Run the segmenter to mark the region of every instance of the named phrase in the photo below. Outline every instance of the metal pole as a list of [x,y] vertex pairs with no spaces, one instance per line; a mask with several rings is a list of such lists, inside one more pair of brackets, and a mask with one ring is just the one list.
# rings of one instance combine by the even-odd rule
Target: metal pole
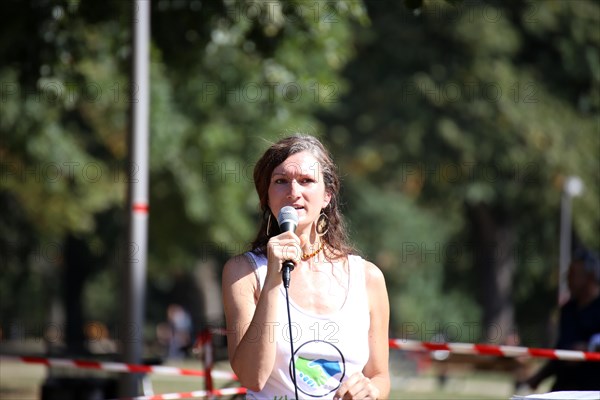
[[559,254],[559,280],[558,301],[559,307],[568,301],[570,295],[567,281],[567,277],[569,266],[571,259],[572,246],[571,242],[572,236],[572,199],[581,195],[584,189],[584,185],[581,179],[577,176],[568,176],[564,182],[561,200],[561,214]]
[[[133,38],[132,49],[131,91],[130,95],[131,107],[129,154],[128,205],[129,209],[128,240],[126,248],[127,258],[124,269],[122,315],[120,334],[123,363],[142,364],[145,305],[148,208],[149,98],[149,51],[150,29],[150,0],[135,0],[133,3],[132,34]],[[121,397],[139,396],[142,375],[137,374],[123,374],[119,389]]]
[[571,232],[572,228],[571,217],[571,196],[568,192],[563,191],[561,198],[560,236],[559,255],[559,280],[558,301],[558,305],[561,306],[568,301],[569,295],[569,291],[566,278],[570,261],[571,251]]

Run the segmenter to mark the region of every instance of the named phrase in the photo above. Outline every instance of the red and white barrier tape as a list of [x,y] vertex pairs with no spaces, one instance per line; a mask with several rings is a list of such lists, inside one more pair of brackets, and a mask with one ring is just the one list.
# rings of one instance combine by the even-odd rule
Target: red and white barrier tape
[[[168,366],[158,366],[140,365],[111,362],[101,362],[85,360],[75,360],[52,358],[17,356],[0,356],[0,360],[14,361],[35,364],[42,364],[47,366],[67,368],[89,369],[93,369],[105,371],[127,373],[149,373],[167,375],[196,376],[207,377],[206,372],[202,370],[196,370],[186,369]],[[237,380],[237,376],[234,373],[225,371],[211,371],[212,378],[227,379]]]
[[[451,353],[479,355],[487,355],[505,357],[515,357],[526,356],[538,358],[545,358],[575,361],[600,361],[600,352],[588,352],[556,349],[534,348],[500,345],[500,346],[481,344],[457,343],[443,343],[425,342],[403,339],[389,339],[389,348],[416,351],[447,351]],[[226,335],[227,331],[222,328],[214,328],[210,330],[212,334]]]
[[245,394],[247,389],[240,387],[237,388],[231,388],[215,389],[211,391],[205,390],[201,390],[189,392],[176,393],[142,396],[130,398],[126,400],[174,400],[178,399],[199,398],[209,397],[216,396],[228,396],[238,394]]
[[389,339],[390,348],[417,351],[447,351],[451,353],[479,355],[485,355],[509,357],[516,357],[525,356],[573,361],[600,361],[600,352],[588,352],[568,350],[519,347],[517,346],[500,346],[480,344],[456,343],[445,343],[423,342],[411,340],[399,339]]

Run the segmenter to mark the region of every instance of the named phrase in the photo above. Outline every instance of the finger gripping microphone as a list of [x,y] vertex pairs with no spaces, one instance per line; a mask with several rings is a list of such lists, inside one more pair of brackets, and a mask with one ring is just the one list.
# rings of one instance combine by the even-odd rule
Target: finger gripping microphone
[[[295,232],[298,222],[298,215],[296,209],[290,206],[285,206],[280,210],[278,218],[278,224],[281,232],[292,231],[290,232]],[[283,262],[282,269],[282,273],[283,281],[285,288],[289,288],[290,278],[290,272],[294,269],[295,265],[292,260],[287,260]]]

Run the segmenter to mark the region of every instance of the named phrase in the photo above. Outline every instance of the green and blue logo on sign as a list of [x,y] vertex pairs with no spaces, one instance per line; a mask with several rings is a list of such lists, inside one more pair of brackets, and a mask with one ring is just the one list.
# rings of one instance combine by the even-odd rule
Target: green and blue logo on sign
[[[332,344],[324,341],[314,340],[305,343],[299,347],[294,356],[296,371],[296,380],[298,388],[302,393],[312,397],[322,397],[338,389],[345,375],[345,360],[340,350]],[[290,360],[290,377],[292,366]]]

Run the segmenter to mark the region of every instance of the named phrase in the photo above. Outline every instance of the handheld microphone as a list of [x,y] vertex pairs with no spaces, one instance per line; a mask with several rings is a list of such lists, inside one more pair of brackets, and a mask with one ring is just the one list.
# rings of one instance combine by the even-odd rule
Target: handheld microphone
[[[298,222],[298,215],[296,209],[290,206],[284,206],[280,211],[278,217],[278,224],[281,232],[292,231],[290,232],[295,232]],[[283,281],[285,288],[289,288],[290,278],[290,274],[295,266],[294,262],[290,260],[283,261],[282,269],[282,273]]]

